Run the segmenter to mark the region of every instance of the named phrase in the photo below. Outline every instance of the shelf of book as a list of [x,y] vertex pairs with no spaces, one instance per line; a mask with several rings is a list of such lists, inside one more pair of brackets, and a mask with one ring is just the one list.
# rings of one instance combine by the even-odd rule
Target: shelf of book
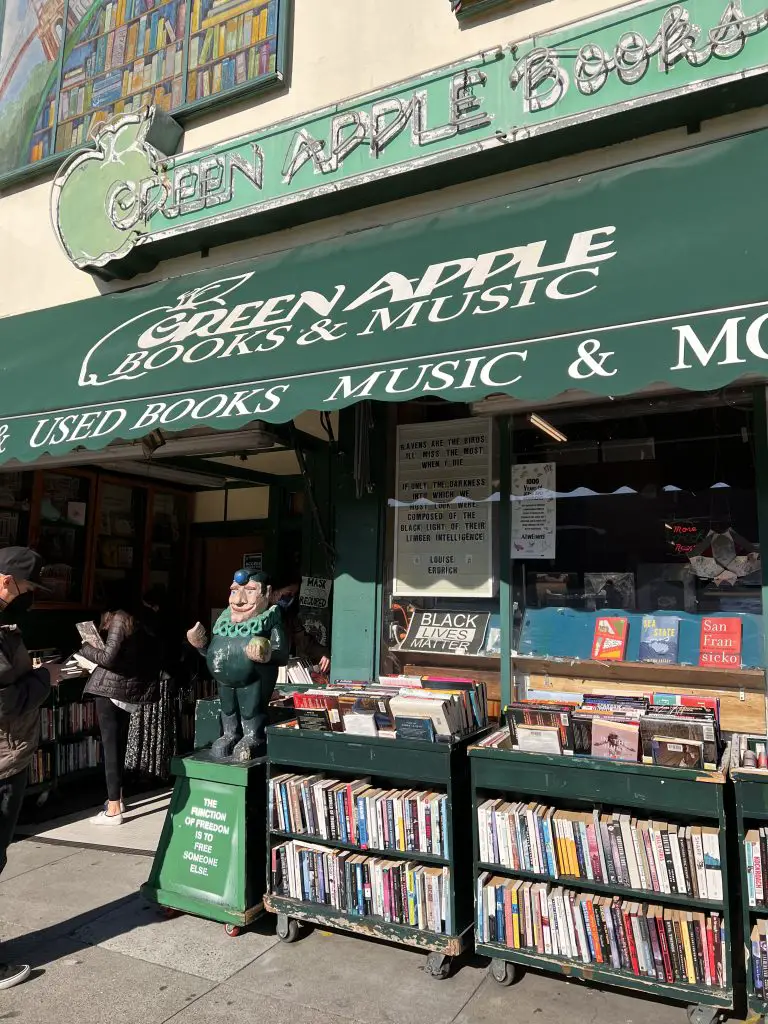
[[728,1005],[731,997],[729,990],[672,983],[655,983],[626,971],[617,970],[596,964],[583,964],[573,960],[519,950],[511,950],[497,943],[476,943],[476,953],[495,959],[512,959],[522,966],[592,982],[631,989],[646,994],[659,994],[659,989],[663,989],[662,994],[672,1000],[689,1003],[693,1002],[720,1009]]
[[332,849],[374,857],[408,861],[416,860],[421,863],[438,866],[448,866],[449,862],[447,858],[432,855],[418,851],[404,851],[393,849],[378,849],[368,846],[364,847],[357,845],[324,838],[319,835],[305,833],[289,832],[273,829],[272,834],[276,839],[289,840],[313,844],[317,843]]
[[710,910],[721,910],[724,906],[723,901],[695,898],[680,894],[666,894],[650,889],[635,889],[587,879],[566,877],[556,877],[525,871],[512,869],[506,866],[492,863],[478,862],[477,867],[481,871],[516,879],[555,884],[565,887],[600,894],[615,895],[634,900],[651,900],[655,903],[678,905],[695,909]]
[[[352,843],[276,828],[270,811],[266,908],[278,915],[278,933],[282,938],[295,939],[295,922],[315,923],[430,951],[427,972],[438,979],[447,976],[451,959],[471,944],[473,923],[472,890],[467,883],[472,871],[468,746],[487,733],[485,729],[449,743],[369,737],[339,732],[318,732],[294,728],[292,722],[268,727],[268,769],[270,782],[288,774],[318,776],[348,784],[363,779],[378,791],[407,791],[417,800],[427,794],[442,801],[441,831],[443,856],[409,849],[389,849],[390,843],[377,842],[374,850]],[[370,860],[371,879],[384,864],[402,865],[402,871],[430,871],[434,875],[442,873],[445,933],[368,914],[349,913],[329,904],[297,899],[273,890],[273,852],[287,843],[308,844],[322,856],[350,853]]]
[[[749,906],[753,898],[755,862],[747,864],[747,837],[753,830],[768,826],[768,771],[757,769],[741,768],[733,766],[730,774],[733,781],[737,828],[736,833],[737,853],[740,872],[741,915],[745,958],[745,980],[748,1007],[751,1013],[763,1017],[768,1016],[768,991],[765,986],[768,946],[759,928],[761,919],[768,921],[768,905]],[[762,985],[760,989],[756,983],[756,974]],[[757,940],[757,950],[753,945]]]
[[83,695],[86,678],[82,677],[63,677],[54,683],[47,701],[40,710],[41,732],[40,744],[29,770],[29,781],[26,792],[28,796],[55,791],[61,786],[80,781],[101,771],[99,733],[93,701]]
[[[547,892],[583,893],[585,898],[613,907],[618,900],[622,907],[647,904],[665,915],[710,912],[722,929],[721,968],[716,984],[683,983],[675,973],[663,981],[654,974],[633,973],[608,961],[602,964],[594,950],[590,963],[488,940],[481,930],[483,906],[476,908],[476,951],[492,958],[492,974],[499,982],[508,984],[516,966],[530,967],[630,989],[689,1004],[689,1017],[693,1012],[702,1024],[715,1019],[715,1012],[732,1008],[734,995],[732,951],[733,908],[728,883],[726,812],[726,785],[730,751],[727,746],[717,771],[680,769],[588,757],[530,753],[495,747],[473,746],[468,750],[471,772],[475,890],[480,879],[484,887],[503,884],[488,878],[490,874],[539,886]],[[531,808],[540,804],[577,816],[587,812],[631,813],[645,819],[669,820],[716,833],[723,899],[704,900],[678,892],[667,893],[653,889],[627,887],[580,877],[544,875],[537,872],[520,871],[482,860],[478,810],[490,800],[521,802]],[[550,853],[559,859],[559,848]]]

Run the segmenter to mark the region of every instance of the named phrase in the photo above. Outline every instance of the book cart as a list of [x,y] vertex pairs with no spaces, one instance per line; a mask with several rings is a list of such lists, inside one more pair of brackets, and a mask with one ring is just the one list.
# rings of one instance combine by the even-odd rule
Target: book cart
[[[449,743],[367,737],[344,733],[301,730],[289,723],[268,727],[268,773],[270,778],[289,772],[325,775],[343,781],[370,777],[372,786],[389,789],[426,789],[447,794],[447,858],[421,853],[368,849],[311,835],[276,831],[269,822],[267,859],[268,874],[264,908],[277,915],[277,934],[284,942],[296,941],[303,922],[346,931],[351,934],[382,940],[427,951],[426,972],[434,978],[443,979],[449,976],[452,960],[472,944],[473,913],[472,891],[468,883],[472,865],[469,768],[466,749],[487,731],[483,730]],[[332,907],[290,898],[271,892],[271,851],[274,846],[293,839],[338,850],[450,869],[449,889],[451,934],[442,934],[378,918],[344,913]]]
[[[483,873],[537,882],[548,882],[583,893],[616,896],[620,899],[722,914],[725,931],[726,976],[724,988],[659,981],[601,964],[583,962],[480,941],[476,936],[475,951],[491,959],[490,974],[501,985],[512,985],[519,968],[529,967],[569,977],[624,988],[686,1004],[691,1024],[711,1024],[733,1006],[732,928],[726,854],[726,788],[729,747],[717,771],[674,769],[636,763],[531,753],[476,746],[470,749],[474,855],[474,889]],[[644,818],[667,820],[684,824],[704,824],[718,828],[724,901],[698,900],[684,895],[634,889],[564,876],[558,879],[480,861],[477,808],[486,800],[502,798],[510,801],[539,801],[562,810],[631,812]]]
[[733,766],[730,771],[734,787],[740,872],[742,938],[746,964],[746,985],[748,1009],[751,1015],[759,1018],[768,1015],[768,1002],[757,994],[753,977],[751,935],[752,929],[759,918],[768,918],[768,906],[750,907],[748,895],[750,889],[745,853],[746,834],[752,828],[758,828],[768,824],[768,771]]

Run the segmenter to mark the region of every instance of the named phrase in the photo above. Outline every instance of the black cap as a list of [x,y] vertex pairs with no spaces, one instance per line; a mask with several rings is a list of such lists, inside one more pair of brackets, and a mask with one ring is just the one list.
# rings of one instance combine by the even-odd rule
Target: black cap
[[43,562],[41,556],[31,548],[18,546],[12,546],[0,549],[0,575],[9,575],[18,580],[24,580],[32,583],[37,588],[43,590],[49,589],[40,583],[40,576]]

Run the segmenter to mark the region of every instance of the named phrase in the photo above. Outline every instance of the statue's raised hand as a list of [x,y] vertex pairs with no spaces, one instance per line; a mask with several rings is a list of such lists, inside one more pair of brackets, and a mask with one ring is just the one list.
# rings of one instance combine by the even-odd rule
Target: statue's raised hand
[[202,624],[198,621],[192,628],[187,631],[187,639],[191,646],[199,650],[204,649],[208,643],[207,633]]
[[251,661],[262,664],[266,664],[270,661],[272,652],[270,641],[265,637],[254,637],[248,644],[245,651],[246,655]]

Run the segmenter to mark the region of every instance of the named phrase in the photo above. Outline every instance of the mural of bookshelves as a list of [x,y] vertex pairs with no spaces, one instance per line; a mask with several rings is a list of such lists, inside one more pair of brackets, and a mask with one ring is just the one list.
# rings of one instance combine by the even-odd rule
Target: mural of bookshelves
[[240,87],[276,70],[278,6],[277,0],[193,0],[190,34],[187,93],[187,102],[193,102]]
[[186,29],[187,0],[168,0],[164,3],[156,3],[152,0],[110,0],[89,23],[85,34],[64,59],[59,104],[56,149],[62,151],[85,143],[96,125],[117,115],[136,112],[143,106],[154,104],[165,110],[180,106],[183,100],[183,52]]
[[51,154],[53,150],[56,115],[56,89],[55,84],[50,90],[43,104],[39,115],[34,125],[29,150],[29,161],[34,162],[44,159]]

